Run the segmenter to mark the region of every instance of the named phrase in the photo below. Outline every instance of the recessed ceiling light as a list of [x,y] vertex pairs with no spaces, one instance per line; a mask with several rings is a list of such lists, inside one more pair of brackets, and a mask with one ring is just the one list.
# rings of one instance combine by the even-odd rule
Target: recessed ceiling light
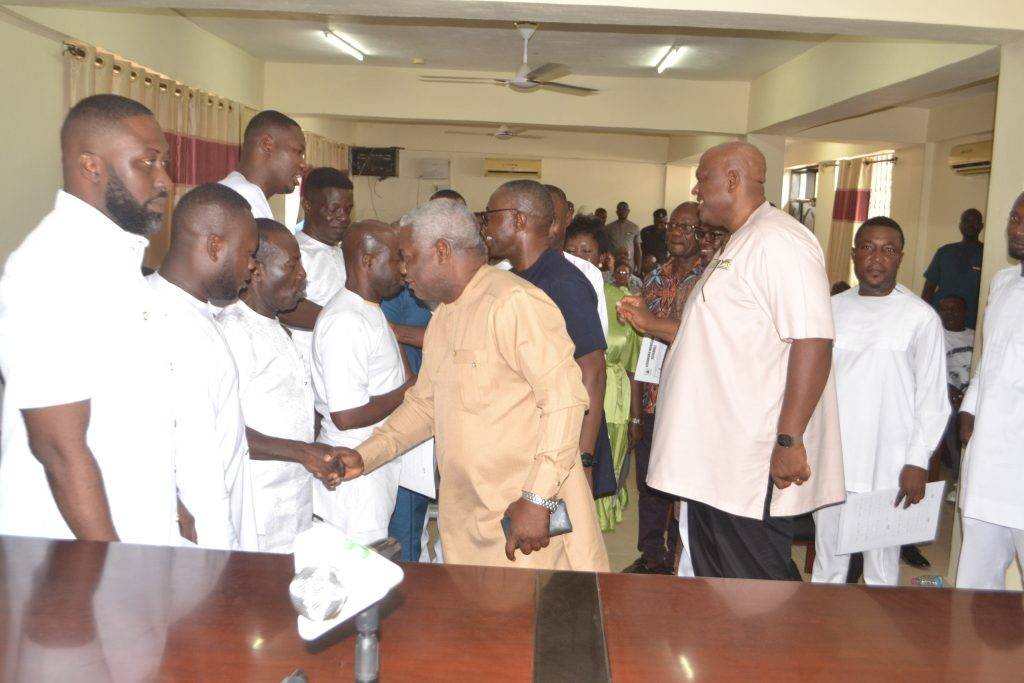
[[417,58],[413,58],[412,63],[415,65],[422,65],[426,63],[426,59],[419,57],[415,57]]
[[343,37],[332,30],[325,30],[323,33],[326,40],[338,49],[353,57],[361,62],[364,61],[364,53],[352,43],[350,39]]
[[677,64],[683,54],[687,50],[687,46],[669,46],[657,64],[656,69],[659,74]]

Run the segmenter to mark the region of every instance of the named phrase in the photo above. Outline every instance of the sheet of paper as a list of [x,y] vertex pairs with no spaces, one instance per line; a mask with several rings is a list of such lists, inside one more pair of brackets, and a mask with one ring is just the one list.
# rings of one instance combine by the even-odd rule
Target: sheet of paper
[[668,346],[661,342],[649,337],[644,337],[642,341],[635,376],[637,381],[655,384],[660,382],[661,369]]
[[837,553],[845,554],[880,548],[935,541],[946,482],[939,481],[927,484],[925,498],[906,509],[893,506],[899,489],[889,489],[851,496],[843,506],[840,519]]
[[411,449],[401,456],[401,468],[399,485],[406,488],[431,498],[436,498],[434,455],[434,439],[428,440]]

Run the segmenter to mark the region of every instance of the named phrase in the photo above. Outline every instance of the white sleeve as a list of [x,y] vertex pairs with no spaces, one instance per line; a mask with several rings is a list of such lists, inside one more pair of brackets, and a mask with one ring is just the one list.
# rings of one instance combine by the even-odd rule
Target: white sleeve
[[[199,363],[193,368],[197,372],[202,371],[205,376],[180,378],[196,389],[192,394],[179,397],[176,418],[176,430],[177,434],[175,464],[177,486],[180,499],[195,518],[198,544],[203,547],[221,549],[240,549],[239,540],[232,522],[231,503],[225,472],[225,458],[218,441],[216,423],[221,407],[217,405],[211,389],[208,363]],[[185,370],[179,362],[179,372]]]
[[250,336],[242,323],[233,317],[227,317],[222,321],[218,320],[222,334],[233,357],[238,371],[239,383],[239,396],[243,406],[246,404],[247,392],[258,371],[254,347]]
[[606,296],[603,279],[600,275],[600,271],[598,271],[598,280],[590,280],[596,291],[598,301],[597,303],[598,313],[605,339],[607,342],[609,331],[609,323]]
[[944,332],[939,318],[934,312],[928,311],[927,319],[915,332],[913,344],[915,384],[914,413],[914,424],[906,464],[927,469],[931,456],[942,437],[949,419],[951,409],[948,397]]
[[[5,398],[21,409],[39,408],[90,400],[102,378],[96,376],[94,359],[98,352],[97,345],[108,342],[105,332],[97,329],[90,313],[96,302],[83,300],[82,294],[88,295],[88,291],[66,286],[80,277],[89,278],[89,274],[70,263],[66,269],[60,261],[49,263],[45,269],[33,259],[16,254],[8,262],[3,288],[3,308],[0,314],[0,350],[3,354],[8,386],[17,386],[17,391],[9,391]],[[53,273],[61,273],[61,277],[52,277]]]
[[331,413],[363,406],[369,401],[369,357],[373,334],[365,319],[357,314],[348,311],[332,315],[318,322],[314,332],[313,347],[313,357],[321,375],[324,400]]

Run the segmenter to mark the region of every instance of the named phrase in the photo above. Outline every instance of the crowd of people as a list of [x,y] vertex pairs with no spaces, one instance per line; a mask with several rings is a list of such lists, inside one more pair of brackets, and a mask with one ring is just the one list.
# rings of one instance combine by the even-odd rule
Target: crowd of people
[[[765,200],[765,157],[748,142],[725,143],[702,154],[692,200],[658,212],[643,230],[629,219],[630,205],[620,201],[610,224],[603,209],[580,215],[562,189],[527,179],[505,182],[474,212],[455,190],[442,190],[394,223],[353,219],[354,185],[338,168],[307,168],[299,124],[279,112],[262,111],[247,124],[237,169],[220,182],[191,188],[171,209],[167,141],[149,109],[116,95],[97,95],[75,104],[60,130],[64,181],[51,211],[8,259],[0,284],[0,363],[5,381],[0,462],[0,533],[289,553],[297,534],[317,523],[334,524],[361,544],[396,537],[406,560],[418,560],[428,506],[436,498],[442,555],[446,562],[608,572],[603,532],[616,528],[628,504],[638,506],[640,556],[626,572],[800,580],[791,556],[794,518],[813,513],[816,530],[813,581],[845,582],[851,560],[836,545],[845,502],[872,491],[895,490],[893,505],[912,506],[924,499],[930,461],[941,454],[959,480],[964,523],[958,585],[999,589],[1014,555],[1024,555],[1024,468],[1018,458],[1024,280],[1016,267],[995,275],[985,320],[986,352],[973,378],[970,373],[980,282],[982,214],[969,209],[960,220],[964,241],[938,250],[921,298],[896,282],[905,244],[901,226],[889,217],[872,217],[857,229],[851,254],[857,284],[831,296],[821,249],[812,231]],[[900,548],[865,551],[863,573],[868,584],[896,585]],[[296,233],[274,220],[268,199],[301,186],[303,219]],[[170,246],[157,271],[143,276],[142,253],[170,211]],[[1024,194],[1013,205],[1007,229],[1010,257],[1024,257]],[[629,502],[624,481],[635,472],[639,499]],[[551,528],[567,514],[572,531]]]

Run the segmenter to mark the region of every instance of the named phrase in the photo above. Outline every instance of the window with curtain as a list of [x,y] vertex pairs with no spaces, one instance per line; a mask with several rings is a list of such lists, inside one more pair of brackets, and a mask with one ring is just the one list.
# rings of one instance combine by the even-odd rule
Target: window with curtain
[[891,214],[893,172],[896,160],[893,152],[889,151],[878,155],[870,156],[866,160],[871,166],[871,183],[870,198],[868,210],[868,218],[879,216],[890,216]]
[[790,214],[814,233],[815,227],[815,205],[817,193],[817,186],[818,166],[812,166],[789,170],[788,179],[787,209]]

